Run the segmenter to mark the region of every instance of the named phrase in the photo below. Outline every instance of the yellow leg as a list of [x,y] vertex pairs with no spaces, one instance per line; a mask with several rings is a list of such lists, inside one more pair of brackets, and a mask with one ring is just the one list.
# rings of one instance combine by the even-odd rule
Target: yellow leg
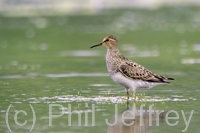
[[129,93],[127,89],[127,99],[129,99]]
[[135,100],[136,100],[136,92],[135,90],[133,95]]

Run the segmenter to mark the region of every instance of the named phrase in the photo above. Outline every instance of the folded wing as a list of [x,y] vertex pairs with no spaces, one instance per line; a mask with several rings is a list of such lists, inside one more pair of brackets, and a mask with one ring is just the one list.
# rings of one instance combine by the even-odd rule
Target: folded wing
[[147,81],[148,82],[165,83],[169,83],[167,84],[171,83],[166,80],[175,80],[172,78],[170,78],[163,76],[155,74],[150,71],[146,69],[140,65],[136,63],[131,63],[127,62],[119,66],[119,69],[122,74],[127,77],[131,79]]

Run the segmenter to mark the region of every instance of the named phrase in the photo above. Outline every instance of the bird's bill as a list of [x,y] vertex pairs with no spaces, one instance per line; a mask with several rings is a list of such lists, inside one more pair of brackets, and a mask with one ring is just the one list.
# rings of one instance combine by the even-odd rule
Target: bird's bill
[[91,48],[97,47],[98,46],[102,46],[102,43],[98,43],[100,44],[96,44],[90,47]]

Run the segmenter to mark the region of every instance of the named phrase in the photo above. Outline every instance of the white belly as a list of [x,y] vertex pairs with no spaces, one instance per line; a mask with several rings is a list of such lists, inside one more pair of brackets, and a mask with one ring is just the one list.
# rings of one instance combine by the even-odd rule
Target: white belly
[[112,80],[117,83],[123,86],[127,89],[131,89],[131,91],[134,91],[138,88],[150,88],[156,85],[157,85],[159,84],[148,82],[146,82],[142,80],[138,80],[130,79],[125,77],[120,73],[116,73],[112,75],[111,76]]

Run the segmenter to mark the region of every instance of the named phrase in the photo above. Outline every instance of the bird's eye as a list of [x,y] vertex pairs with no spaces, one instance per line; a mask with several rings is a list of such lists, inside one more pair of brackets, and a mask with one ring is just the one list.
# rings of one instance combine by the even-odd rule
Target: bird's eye
[[106,39],[105,42],[108,42],[109,40],[110,39]]

